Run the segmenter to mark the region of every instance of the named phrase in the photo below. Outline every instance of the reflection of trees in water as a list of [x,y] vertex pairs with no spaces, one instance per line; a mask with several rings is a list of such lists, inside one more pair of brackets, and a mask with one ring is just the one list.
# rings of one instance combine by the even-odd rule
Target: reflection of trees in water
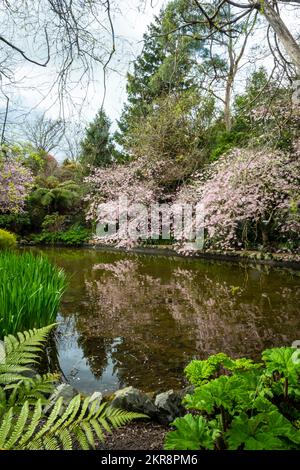
[[107,360],[111,342],[109,339],[98,336],[92,336],[80,335],[78,341],[78,345],[82,348],[85,357],[88,363],[91,370],[96,378],[100,378],[104,371],[107,366]]
[[244,288],[236,289],[224,282],[217,282],[207,276],[198,280],[196,275],[191,280],[191,273],[180,270],[176,270],[174,274],[177,295],[185,300],[184,305],[180,302],[173,305],[172,314],[174,318],[188,328],[192,321],[195,329],[195,338],[198,352],[201,357],[206,357],[210,354],[222,351],[235,356],[248,355],[256,358],[264,348],[291,344],[295,330],[299,325],[296,308],[297,301],[296,297],[300,298],[300,291],[287,288],[280,287],[278,291],[266,293],[257,289],[252,290],[248,283]]
[[92,274],[85,279],[87,308],[82,316],[78,317],[78,327],[81,333],[81,342],[95,375],[99,376],[104,363],[99,366],[94,346],[100,343],[101,356],[108,353],[109,346],[103,338],[113,338],[120,337],[124,340],[115,347],[111,353],[121,383],[128,383],[153,389],[159,387],[159,381],[175,386],[183,368],[192,356],[205,357],[212,353],[223,351],[235,356],[240,355],[256,356],[266,347],[288,344],[293,340],[298,327],[296,306],[300,291],[279,287],[274,292],[265,282],[261,285],[246,281],[242,288],[236,289],[223,280],[219,280],[208,271],[202,272],[174,267],[166,279],[149,275],[137,260],[120,260],[113,263],[94,265]]
[[55,336],[55,332],[52,332],[49,337],[45,348],[41,351],[40,360],[37,366],[38,372],[41,374],[49,373],[49,372],[53,373],[57,373],[64,377],[64,375],[60,365],[58,351]]
[[[89,299],[89,314],[80,317],[78,326],[83,335],[90,335],[95,336],[95,332],[101,336],[113,338],[120,336],[123,340],[111,353],[118,376],[121,383],[129,383],[139,386],[146,383],[149,388],[155,388],[162,379],[169,382],[174,378],[174,387],[177,383],[177,379],[188,359],[187,350],[191,355],[196,347],[189,335],[184,335],[181,328],[170,314],[167,306],[172,300],[172,293],[168,286],[162,284],[160,279],[139,272],[139,262],[126,260],[106,265],[99,265],[93,268],[98,269],[98,280],[86,280],[86,286]],[[153,378],[157,382],[152,384]]]
[[[244,355],[256,357],[266,347],[289,345],[294,340],[300,338],[300,328],[298,310],[300,295],[296,279],[286,273],[260,266],[254,268],[215,262],[209,263],[160,257],[143,257],[124,254],[76,250],[46,250],[51,259],[70,274],[70,284],[62,304],[63,323],[58,330],[62,336],[58,338],[60,351],[70,351],[79,344],[94,375],[99,378],[108,365],[108,357],[112,357],[115,371],[122,385],[132,384],[138,387],[152,389],[178,386],[184,366],[193,357],[206,357],[212,353],[223,351],[236,356]],[[60,368],[56,350],[52,347],[46,351],[44,364],[52,363],[52,370]]]
[[[59,324],[59,326],[55,334],[55,350],[59,361],[57,350],[58,346],[60,351],[71,351],[74,349],[81,348],[83,352],[83,355],[93,373],[96,378],[100,378],[107,365],[107,359],[110,348],[110,340],[101,336],[95,335],[97,336],[82,334],[77,330],[77,318],[81,315],[76,315],[72,316],[66,316],[63,322]],[[77,372],[77,365],[74,361],[74,368],[71,370],[71,374]]]

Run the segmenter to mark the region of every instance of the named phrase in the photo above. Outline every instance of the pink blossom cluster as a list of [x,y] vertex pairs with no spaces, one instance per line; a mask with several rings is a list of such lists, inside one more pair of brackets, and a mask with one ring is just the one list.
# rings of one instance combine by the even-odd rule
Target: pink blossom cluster
[[[281,151],[274,151],[266,148],[257,150],[243,149],[236,149],[192,176],[187,184],[183,184],[179,190],[172,194],[164,193],[155,176],[156,168],[151,168],[144,159],[138,159],[129,163],[105,169],[95,169],[86,180],[92,189],[88,197],[89,204],[88,219],[97,221],[97,209],[100,203],[109,202],[112,208],[118,198],[125,197],[128,204],[141,204],[148,206],[161,200],[189,204],[201,204],[204,212],[204,226],[206,237],[206,247],[213,247],[225,250],[246,247],[250,239],[255,244],[265,243],[269,236],[287,241],[299,239],[300,225],[299,205],[300,199],[300,146],[298,140],[294,145],[294,151],[288,154]],[[132,242],[125,231],[99,241],[121,245],[130,246]],[[127,205],[118,207],[118,217],[127,211]],[[141,224],[146,220],[141,218]]]
[[206,182],[194,180],[189,187],[183,189],[178,197],[196,197],[203,204],[205,215],[205,227],[207,234],[207,244],[225,249],[240,247],[246,243],[250,231],[257,232],[257,239],[259,240],[263,231],[267,235],[272,232],[288,239],[298,237],[300,228],[300,221],[298,205],[300,200],[300,160],[296,150],[292,156],[279,151],[261,150],[241,150],[237,149],[222,158],[215,164],[213,174]]
[[25,203],[25,200],[28,195],[33,183],[33,177],[29,169],[25,168],[19,161],[14,158],[8,157],[0,159],[0,213],[8,213],[10,212],[17,213],[22,211]]
[[[159,198],[160,192],[150,169],[143,160],[139,159],[128,164],[118,165],[106,169],[100,168],[95,168],[92,172],[90,176],[86,178],[86,182],[90,185],[91,191],[87,197],[89,204],[89,209],[87,215],[88,220],[92,220],[98,222],[102,214],[98,212],[99,205],[105,203],[106,216],[110,214],[110,218],[122,219],[122,217],[128,217],[128,206],[135,204],[141,204],[147,207]],[[119,246],[125,245],[126,247],[130,246],[133,242],[128,236],[125,225],[118,232],[110,237],[95,237],[95,240],[104,243],[115,243]],[[144,224],[144,219],[141,215],[140,225]],[[107,220],[113,224],[114,220]],[[140,222],[136,219],[136,226]]]

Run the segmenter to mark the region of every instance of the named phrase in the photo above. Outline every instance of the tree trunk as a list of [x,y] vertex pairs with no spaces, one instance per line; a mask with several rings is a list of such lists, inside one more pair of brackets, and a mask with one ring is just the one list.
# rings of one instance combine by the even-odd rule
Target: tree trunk
[[[226,82],[225,98],[224,115],[225,124],[227,133],[230,132],[232,127],[231,104],[232,93],[233,91],[233,86],[237,70],[236,56],[235,54],[232,35],[230,35],[229,40],[227,46],[228,50],[229,64],[229,69]],[[230,19],[230,14],[229,17]]]
[[226,130],[228,132],[230,132],[232,127],[231,105],[231,100],[233,84],[233,80],[232,77],[229,77],[226,84],[225,102],[224,111],[224,115]]
[[263,246],[266,247],[268,245],[269,241],[268,229],[267,229],[266,225],[262,223],[261,226],[261,231]]
[[269,1],[264,1],[261,8],[261,12],[265,17],[272,28],[278,37],[291,61],[295,66],[297,70],[298,77],[300,77],[300,45],[298,44],[281,18],[274,8],[270,5]]

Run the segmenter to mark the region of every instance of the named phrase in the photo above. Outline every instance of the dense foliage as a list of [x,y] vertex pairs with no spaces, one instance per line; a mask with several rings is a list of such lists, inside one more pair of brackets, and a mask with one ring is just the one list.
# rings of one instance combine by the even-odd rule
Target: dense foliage
[[203,449],[228,450],[277,450],[300,449],[300,389],[299,385],[300,369],[299,350],[292,348],[278,348],[266,350],[262,354],[262,363],[256,363],[248,359],[239,359],[235,360],[222,353],[212,356],[207,360],[200,361],[194,360],[187,367],[185,371],[187,377],[194,387],[194,392],[184,397],[184,403],[188,412],[183,418],[177,418],[173,424],[175,430],[168,433],[164,447],[169,450],[198,450]]
[[[251,63],[247,63],[249,77],[236,94],[235,82],[243,55],[256,27],[256,20],[239,24],[235,37],[224,38],[224,34],[216,34],[213,40],[199,40],[207,31],[204,26],[205,19],[193,3],[185,0],[171,1],[150,26],[144,38],[145,46],[134,64],[133,71],[128,76],[128,100],[119,123],[118,142],[123,145],[124,160],[104,170],[94,168],[85,182],[89,185],[87,220],[91,223],[102,219],[105,211],[111,206],[111,223],[115,217],[114,206],[118,204],[119,215],[125,217],[126,204],[144,204],[147,208],[156,203],[202,203],[204,208],[205,249],[263,249],[276,250],[279,246],[294,251],[299,248],[299,139],[300,133],[299,104],[293,101],[293,89],[287,81],[278,79],[264,68],[252,69]],[[134,243],[122,225],[117,235],[96,237],[94,241],[130,245]],[[142,234],[143,215],[135,220]],[[108,203],[98,210],[98,203]],[[222,94],[223,89],[228,91],[229,96]],[[225,18],[230,11],[224,8]]]
[[[10,161],[17,163],[25,174],[30,174],[31,182],[26,191],[22,190],[19,196],[21,200],[19,208],[17,212],[7,205],[1,205],[0,212],[0,227],[15,233],[22,239],[30,240],[41,232],[49,232],[74,230],[74,226],[84,225],[85,230],[85,218],[84,211],[85,205],[83,198],[86,191],[85,187],[82,183],[82,170],[81,165],[67,160],[60,166],[54,157],[42,150],[36,149],[29,145],[8,147],[11,157]],[[13,175],[17,178],[17,172],[13,171]],[[19,184],[16,189],[21,190],[22,188]]]
[[95,448],[96,440],[104,441],[104,432],[111,433],[113,429],[128,423],[133,419],[144,417],[144,415],[112,408],[104,402],[100,404],[98,400],[91,401],[90,397],[83,398],[79,395],[75,396],[69,404],[65,404],[63,396],[59,396],[56,392],[59,377],[53,374],[35,375],[32,365],[38,362],[47,338],[53,326],[49,326],[38,330],[32,330],[19,334],[15,337],[11,335],[5,337],[4,342],[0,344],[0,449],[5,450],[65,450],[80,449],[87,450],[91,448]]
[[9,334],[14,334],[25,329],[42,327],[55,321],[61,298],[66,286],[66,278],[64,272],[51,264],[47,257],[36,256],[31,253],[17,253],[1,251],[0,254],[0,337]]
[[0,229],[0,250],[3,249],[10,249],[16,247],[16,243],[17,243],[15,235],[7,231]]
[[60,230],[56,230],[50,231],[43,230],[41,234],[38,235],[33,238],[34,242],[43,245],[51,245],[60,244],[68,246],[79,246],[89,241],[91,235],[91,231],[85,228],[78,226],[74,226],[69,229],[64,231]]

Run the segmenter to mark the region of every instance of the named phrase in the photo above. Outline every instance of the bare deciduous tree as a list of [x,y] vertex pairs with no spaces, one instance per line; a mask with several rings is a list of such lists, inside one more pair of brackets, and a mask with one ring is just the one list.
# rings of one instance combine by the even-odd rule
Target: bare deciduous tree
[[[73,90],[78,86],[87,91],[89,84],[93,79],[95,67],[103,67],[104,77],[109,64],[115,51],[115,37],[111,9],[111,0],[16,0],[12,1],[4,0],[0,4],[0,66],[1,88],[4,95],[8,95],[7,89],[10,84],[8,70],[12,76],[25,65],[31,65],[32,70],[40,67],[49,69],[49,87],[50,93],[54,91],[60,106],[62,117],[64,113],[64,104],[66,97],[71,95]],[[2,67],[3,57],[10,61]]]
[[81,141],[83,140],[85,133],[85,127],[79,122],[72,123],[67,123],[65,128],[65,132],[63,142],[63,148],[67,158],[71,161],[78,163],[80,158],[80,155],[82,150],[81,145]]
[[181,6],[181,15],[179,25],[163,33],[164,36],[181,33],[183,37],[188,37],[207,45],[209,52],[209,61],[199,66],[201,87],[210,93],[221,102],[224,110],[224,119],[227,131],[231,130],[231,105],[234,83],[239,71],[245,64],[246,58],[246,50],[257,45],[257,33],[264,38],[257,25],[265,25],[267,29],[267,40],[265,46],[269,48],[274,58],[275,65],[270,75],[271,78],[279,65],[281,70],[277,75],[287,77],[293,82],[300,74],[300,46],[284,22],[280,6],[287,5],[300,8],[300,0],[293,1],[285,0],[244,0],[240,2],[233,0],[186,0]]
[[38,117],[30,123],[27,123],[24,129],[24,133],[27,139],[36,149],[45,151],[45,152],[49,153],[53,150],[58,147],[64,135],[65,129],[65,125],[63,120],[59,119],[48,119],[43,115]]

